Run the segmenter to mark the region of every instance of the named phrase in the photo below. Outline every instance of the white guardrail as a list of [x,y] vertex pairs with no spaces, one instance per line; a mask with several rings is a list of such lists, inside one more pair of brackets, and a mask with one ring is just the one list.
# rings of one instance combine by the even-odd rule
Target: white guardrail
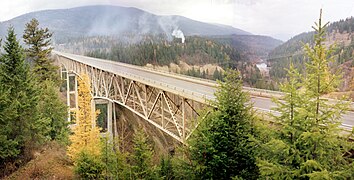
[[[200,84],[214,88],[216,88],[218,85],[216,81],[205,79],[189,76],[172,72],[160,70],[161,69],[138,66],[124,63],[111,60],[107,60],[90,57],[78,55],[73,56],[80,56],[83,58],[87,58],[92,59],[97,61],[106,62],[119,65],[120,66],[136,69],[148,72],[157,74],[171,77],[187,81],[195,83]],[[150,80],[150,79],[134,75],[135,74],[127,73],[123,72],[123,74],[128,75],[136,80],[140,79],[140,82],[145,83],[142,81],[147,81],[151,83],[158,84],[162,86],[189,94],[193,96],[197,96],[200,98],[211,100],[213,100],[216,98],[213,96],[209,96],[204,94],[181,88],[171,85],[163,83]],[[284,93],[279,91],[275,91],[263,89],[254,88],[243,86],[244,91],[249,92],[251,96],[256,96],[272,98],[273,97],[278,98],[282,98],[284,95]],[[85,63],[75,58],[70,57],[71,54],[64,53],[56,51],[52,51],[57,54],[68,58],[76,60],[83,63]],[[344,101],[350,104],[350,110],[354,112],[354,102]],[[328,98],[329,102],[337,102],[338,100]],[[111,69],[111,73],[122,74],[122,72],[119,73],[115,72]]]
[[[215,100],[215,96],[209,96],[205,94],[182,88],[168,84],[160,82],[139,76],[131,73],[123,72],[116,72],[112,69],[111,65],[109,69],[103,68],[103,70],[132,79],[132,80],[147,84],[148,85],[157,85],[168,91],[173,91],[171,92],[177,94],[190,95],[186,98],[196,99],[196,96],[199,102],[205,102],[208,100]],[[145,67],[141,67],[113,61],[94,58],[93,59],[104,62],[108,62],[113,64],[117,64],[121,66],[147,71],[153,73],[180,79],[195,83],[201,84],[209,87],[216,88],[218,85],[216,81],[209,80],[180,74]],[[249,92],[251,96],[258,96],[272,98],[272,97],[281,98],[285,94],[279,91],[274,91],[262,89],[253,88],[249,87],[243,87],[244,91]],[[254,109],[264,113],[271,113],[276,115],[280,113],[271,109],[265,109],[254,107]],[[340,128],[347,132],[351,132],[353,126],[345,124],[341,124]],[[62,53],[58,52],[58,55],[84,63],[80,59],[70,57],[70,54],[66,56],[66,53]],[[345,101],[351,104],[350,110],[354,111],[354,102]],[[338,100],[332,99],[327,99],[331,102],[335,102]],[[84,57],[85,58],[92,58],[90,57]]]
[[[197,77],[189,76],[168,71],[161,70],[156,68],[144,67],[138,67],[145,70],[151,70],[149,71],[154,73],[158,72],[159,74],[168,75],[166,74],[173,76],[171,77],[176,77],[182,79],[181,77],[183,77],[183,80],[191,81],[197,83],[203,84],[203,85],[215,87],[218,86],[217,82],[212,80],[199,78]],[[271,97],[282,98],[283,95],[284,97],[284,93],[279,91],[275,91],[271,90],[254,88],[243,86],[243,90],[250,93],[252,95],[257,96],[266,97],[273,98]],[[354,102],[346,101],[343,102],[349,103],[351,107],[352,108],[349,109],[354,110]],[[327,98],[329,101],[330,102],[334,102],[338,101],[338,100]]]

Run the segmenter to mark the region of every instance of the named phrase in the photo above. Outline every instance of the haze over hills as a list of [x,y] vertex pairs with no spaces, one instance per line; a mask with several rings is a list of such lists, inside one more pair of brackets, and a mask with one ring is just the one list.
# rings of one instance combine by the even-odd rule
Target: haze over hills
[[25,14],[4,22],[0,22],[0,35],[3,36],[6,32],[8,26],[12,25],[15,27],[17,34],[22,34],[25,23],[29,22],[32,18],[38,19],[42,27],[47,27],[54,32],[54,38],[87,36],[108,35],[115,35],[123,33],[142,34],[165,34],[169,37],[174,29],[181,29],[185,35],[198,35],[202,36],[211,35],[227,35],[231,34],[246,35],[250,35],[251,33],[230,26],[222,25],[218,25],[201,22],[180,16],[160,16],[135,8],[130,7],[108,6],[98,5],[96,6],[87,6],[68,9],[46,10]]
[[[349,84],[350,80],[354,77],[354,61],[353,57],[354,53],[354,17],[351,17],[344,20],[342,20],[330,23],[327,28],[326,41],[323,43],[328,47],[331,45],[335,45],[335,47],[332,55],[333,55],[336,65],[342,68],[342,72],[344,73],[343,80],[344,78],[342,90],[348,89]],[[285,77],[288,72],[284,69],[289,67],[290,61],[301,71],[305,68],[306,57],[303,48],[304,44],[308,44],[313,45],[314,43],[313,37],[315,32],[311,31],[312,32],[305,32],[295,36],[286,42],[275,48],[269,53],[269,58],[268,63],[271,67],[270,74],[273,79],[281,79]]]
[[[186,36],[202,36],[212,38],[215,40],[228,43],[250,59],[259,59],[259,56],[267,56],[269,52],[283,42],[268,36],[258,36],[234,27],[220,24],[202,22],[194,20],[181,16],[172,15],[170,16],[163,16],[157,15],[132,7],[126,7],[102,5],[96,5],[94,6],[85,6],[67,9],[46,10],[28,13],[4,22],[0,22],[0,38],[4,38],[8,27],[12,25],[19,37],[22,36],[25,24],[33,18],[37,19],[42,27],[47,27],[54,33],[53,38],[54,46],[58,48],[58,45],[65,45],[65,49],[61,48],[58,49],[83,54],[89,49],[88,46],[106,48],[108,48],[118,42],[138,43],[142,40],[155,41],[156,43],[156,38],[152,40],[145,36],[155,35],[159,36],[163,35],[162,40],[166,38],[170,41],[173,40],[172,34],[175,30],[179,30]],[[87,37],[93,39],[95,43],[87,44]],[[106,36],[109,42],[104,42],[99,36]],[[97,37],[102,40],[96,43]],[[161,37],[157,38],[161,40]]]
[[247,56],[252,56],[255,58],[249,57],[253,59],[258,57],[259,58],[265,58],[267,57],[269,52],[283,43],[282,41],[268,36],[254,35],[240,35],[232,34],[234,35],[215,36],[211,37],[214,39],[221,42],[225,42],[231,45],[242,52]]

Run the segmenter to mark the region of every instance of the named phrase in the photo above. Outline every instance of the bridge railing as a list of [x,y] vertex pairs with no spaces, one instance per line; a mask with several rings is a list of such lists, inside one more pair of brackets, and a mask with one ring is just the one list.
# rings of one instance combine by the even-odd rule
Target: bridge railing
[[[188,81],[201,84],[212,87],[216,87],[218,86],[217,82],[212,80],[195,77],[168,71],[161,70],[156,68],[144,67],[138,67],[144,70],[149,70],[150,72],[157,73],[165,75],[169,75],[173,77]],[[247,92],[254,96],[258,96],[271,98],[273,97],[277,98],[281,98],[285,95],[284,94],[283,92],[270,90],[264,89],[254,88],[243,86],[243,89]],[[350,110],[354,112],[354,102],[348,101],[343,101],[350,104]],[[338,102],[338,100],[329,98],[325,98],[329,100],[328,101],[333,103]]]
[[161,82],[160,82],[139,76],[138,76],[134,74],[124,72],[120,72],[122,73],[128,78],[130,78],[134,80],[140,80],[140,82],[149,82],[153,84],[166,87],[173,90],[181,92],[186,93],[192,96],[196,96],[204,100],[205,101],[209,100],[213,100],[216,98],[213,96],[209,96],[205,94],[197,92],[195,92],[191,90],[189,90],[175,86]]
[[[85,58],[91,58],[100,61],[107,62],[119,65],[125,67],[136,69],[152,73],[158,74],[175,78],[195,83],[200,84],[211,87],[217,87],[218,85],[216,81],[205,79],[189,76],[168,71],[164,71],[156,68],[143,67],[124,63],[119,62],[110,60],[105,60],[96,58],[88,57],[85,56]],[[244,86],[243,89],[248,92],[251,94],[249,95],[264,97],[272,98],[273,97],[278,98],[282,98],[283,95],[284,97],[284,93],[279,91],[274,91],[270,90],[262,89],[247,87]],[[189,94],[193,96],[197,96],[204,99],[214,100],[216,98],[213,96],[208,96],[204,94],[195,92],[188,90],[172,86],[164,83],[158,82],[154,82],[148,81],[151,83],[156,83],[168,88],[172,88],[176,90],[180,90],[182,92]],[[142,77],[137,76],[133,74],[129,74],[132,76],[139,79],[144,81],[149,80],[149,79]],[[354,112],[354,102],[349,101],[345,101],[350,104],[350,110]],[[337,102],[338,100],[327,98],[331,102]],[[66,53],[62,53],[60,52],[54,51],[54,53],[58,53],[65,56]]]

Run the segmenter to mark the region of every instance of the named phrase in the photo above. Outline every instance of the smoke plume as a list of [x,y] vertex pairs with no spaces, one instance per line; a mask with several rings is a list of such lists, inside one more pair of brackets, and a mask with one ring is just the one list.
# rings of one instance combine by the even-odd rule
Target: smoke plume
[[182,31],[178,29],[174,29],[176,30],[173,30],[172,35],[173,36],[177,38],[181,38],[183,44],[185,41],[185,37]]

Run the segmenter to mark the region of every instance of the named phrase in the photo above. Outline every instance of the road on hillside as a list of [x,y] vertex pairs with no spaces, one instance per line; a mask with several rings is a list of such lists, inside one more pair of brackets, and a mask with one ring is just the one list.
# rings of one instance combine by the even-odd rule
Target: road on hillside
[[[124,65],[124,64],[108,60],[104,60],[100,59],[77,55],[72,54],[53,51],[54,53],[68,58],[94,67],[108,72],[117,73],[117,72],[135,76],[141,77],[141,79],[148,80],[155,83],[156,85],[163,84],[167,85],[170,87],[178,87],[178,89],[184,90],[190,92],[203,95],[209,99],[215,99],[214,93],[216,88],[212,86],[194,82],[195,81],[190,81],[185,78],[179,78],[173,77],[177,75],[165,75],[161,73],[155,73],[150,70],[144,70],[143,68],[130,65]],[[258,111],[270,112],[272,108],[276,106],[271,100],[270,98],[252,96],[251,100]],[[350,127],[354,126],[354,112],[351,111],[344,115],[343,116],[343,127]]]

